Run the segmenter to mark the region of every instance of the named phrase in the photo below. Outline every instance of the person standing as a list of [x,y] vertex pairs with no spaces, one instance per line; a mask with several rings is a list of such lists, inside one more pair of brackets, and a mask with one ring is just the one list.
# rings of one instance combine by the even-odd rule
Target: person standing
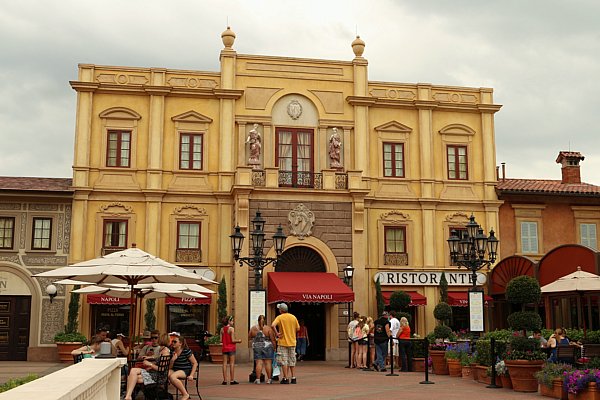
[[258,324],[252,327],[249,332],[249,338],[252,342],[252,346],[255,364],[255,370],[256,378],[254,382],[256,384],[260,384],[260,378],[262,373],[263,365],[266,371],[267,379],[267,384],[272,384],[272,362],[274,354],[274,348],[276,340],[273,329],[268,325],[266,325],[266,318],[263,314],[258,317]]
[[300,328],[297,334],[296,352],[299,356],[297,358],[299,362],[304,360],[309,342],[308,332],[307,328],[303,319],[300,319],[299,322]]
[[410,340],[411,330],[408,321],[406,317],[402,317],[399,322],[400,322],[400,329],[397,336],[399,340],[399,348],[401,363],[401,372],[409,372],[412,367],[412,344]]
[[[396,312],[392,310],[389,314],[390,328],[393,339],[392,344],[393,342],[393,351],[392,353],[394,357],[394,361],[395,365],[399,365],[399,361],[398,357],[399,353],[398,348],[398,341],[397,337],[400,330],[400,321],[396,317]],[[388,349],[388,354],[390,354],[390,349]]]
[[348,342],[350,343],[351,349],[351,354],[350,367],[355,369],[356,363],[356,359],[358,350],[358,346],[355,335],[355,331],[360,315],[358,312],[353,312],[353,319],[349,323],[347,327]]
[[[223,319],[222,324],[224,325],[220,332],[221,336],[223,359],[222,369],[223,377],[222,385],[227,385],[228,382],[232,385],[240,384],[234,379],[235,371],[235,362],[236,344],[241,343],[241,339],[236,339],[233,325],[234,321],[232,316],[228,316]],[[227,378],[227,365],[229,362],[230,378],[230,382]]]
[[288,312],[288,306],[284,303],[280,303],[276,306],[280,314],[276,317],[272,324],[274,330],[278,339],[277,358],[278,363],[280,362],[283,368],[283,379],[279,382],[282,384],[296,384],[295,368],[296,362],[295,350],[296,344],[296,333],[300,330],[300,326],[296,317]]
[[374,323],[375,326],[374,331],[374,340],[376,348],[376,358],[374,367],[376,371],[385,372],[385,359],[387,352],[389,339],[391,336],[390,323],[388,319],[388,314],[384,311],[380,317]]

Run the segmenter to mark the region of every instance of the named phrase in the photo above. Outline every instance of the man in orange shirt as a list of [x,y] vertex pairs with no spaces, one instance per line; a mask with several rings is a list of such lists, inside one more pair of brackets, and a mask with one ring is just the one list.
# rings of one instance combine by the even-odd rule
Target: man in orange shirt
[[283,368],[283,378],[280,383],[283,384],[296,384],[295,370],[296,360],[295,350],[296,344],[296,334],[300,328],[297,318],[288,312],[288,306],[284,303],[279,303],[277,307],[280,313],[275,319],[272,324],[274,330],[278,339],[277,357],[277,361]]

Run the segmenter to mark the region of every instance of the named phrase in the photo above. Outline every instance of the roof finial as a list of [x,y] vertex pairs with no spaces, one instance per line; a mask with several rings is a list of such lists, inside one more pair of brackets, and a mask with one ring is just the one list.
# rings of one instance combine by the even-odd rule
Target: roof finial
[[226,49],[231,49],[234,43],[236,37],[235,33],[231,30],[229,25],[228,24],[227,28],[221,35],[222,40],[224,45]]

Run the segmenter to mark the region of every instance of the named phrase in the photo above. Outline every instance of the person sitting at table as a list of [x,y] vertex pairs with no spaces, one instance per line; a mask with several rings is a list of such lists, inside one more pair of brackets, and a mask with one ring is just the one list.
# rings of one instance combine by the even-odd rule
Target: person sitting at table
[[139,359],[154,358],[154,355],[159,353],[161,347],[159,343],[159,338],[160,334],[158,330],[152,330],[150,334],[151,343],[143,346],[140,350],[138,356]]
[[543,337],[540,329],[535,329],[534,331],[533,329],[533,334],[530,336],[528,337],[531,338],[536,339],[540,341],[540,344],[541,348],[547,348],[548,346],[548,340],[547,340]]
[[104,342],[104,338],[96,334],[92,339],[89,344],[81,347],[72,351],[71,354],[74,356],[81,355],[85,358],[92,358],[95,354],[100,352],[100,345]]
[[554,333],[550,337],[548,341],[548,347],[550,350],[550,356],[548,361],[553,362],[557,362],[557,345],[568,345],[569,341],[566,337],[565,331],[561,328],[557,328]]
[[158,361],[161,356],[170,356],[169,343],[169,337],[166,333],[158,337],[157,335],[157,345],[159,349],[156,353],[154,353],[156,359],[148,357],[147,354],[142,362],[144,368],[132,368],[128,376],[126,393],[124,399],[127,400],[132,400],[132,393],[138,383],[146,385],[156,384],[160,384],[158,373]]
[[112,333],[110,335],[111,339],[111,343],[116,350],[116,356],[119,357],[124,357],[128,356],[129,348],[124,345],[123,340],[125,338],[124,334],[120,333],[119,333],[115,335]]
[[193,353],[189,348],[184,337],[175,337],[171,343],[173,347],[173,352],[170,364],[169,375],[169,380],[173,385],[182,395],[182,400],[188,400],[190,396],[180,379],[193,380],[198,366],[198,363]]

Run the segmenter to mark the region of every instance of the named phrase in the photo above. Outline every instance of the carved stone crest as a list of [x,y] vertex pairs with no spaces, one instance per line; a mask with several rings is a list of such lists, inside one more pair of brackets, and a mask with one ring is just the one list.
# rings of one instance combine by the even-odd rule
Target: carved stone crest
[[300,204],[290,212],[289,211],[288,218],[290,225],[290,234],[295,236],[301,240],[311,235],[312,233],[312,228],[314,225],[315,218],[313,212],[308,209],[304,204]]
[[303,112],[302,106],[298,100],[291,100],[287,107],[287,112],[290,117],[294,120],[297,120],[302,114],[302,110]]

